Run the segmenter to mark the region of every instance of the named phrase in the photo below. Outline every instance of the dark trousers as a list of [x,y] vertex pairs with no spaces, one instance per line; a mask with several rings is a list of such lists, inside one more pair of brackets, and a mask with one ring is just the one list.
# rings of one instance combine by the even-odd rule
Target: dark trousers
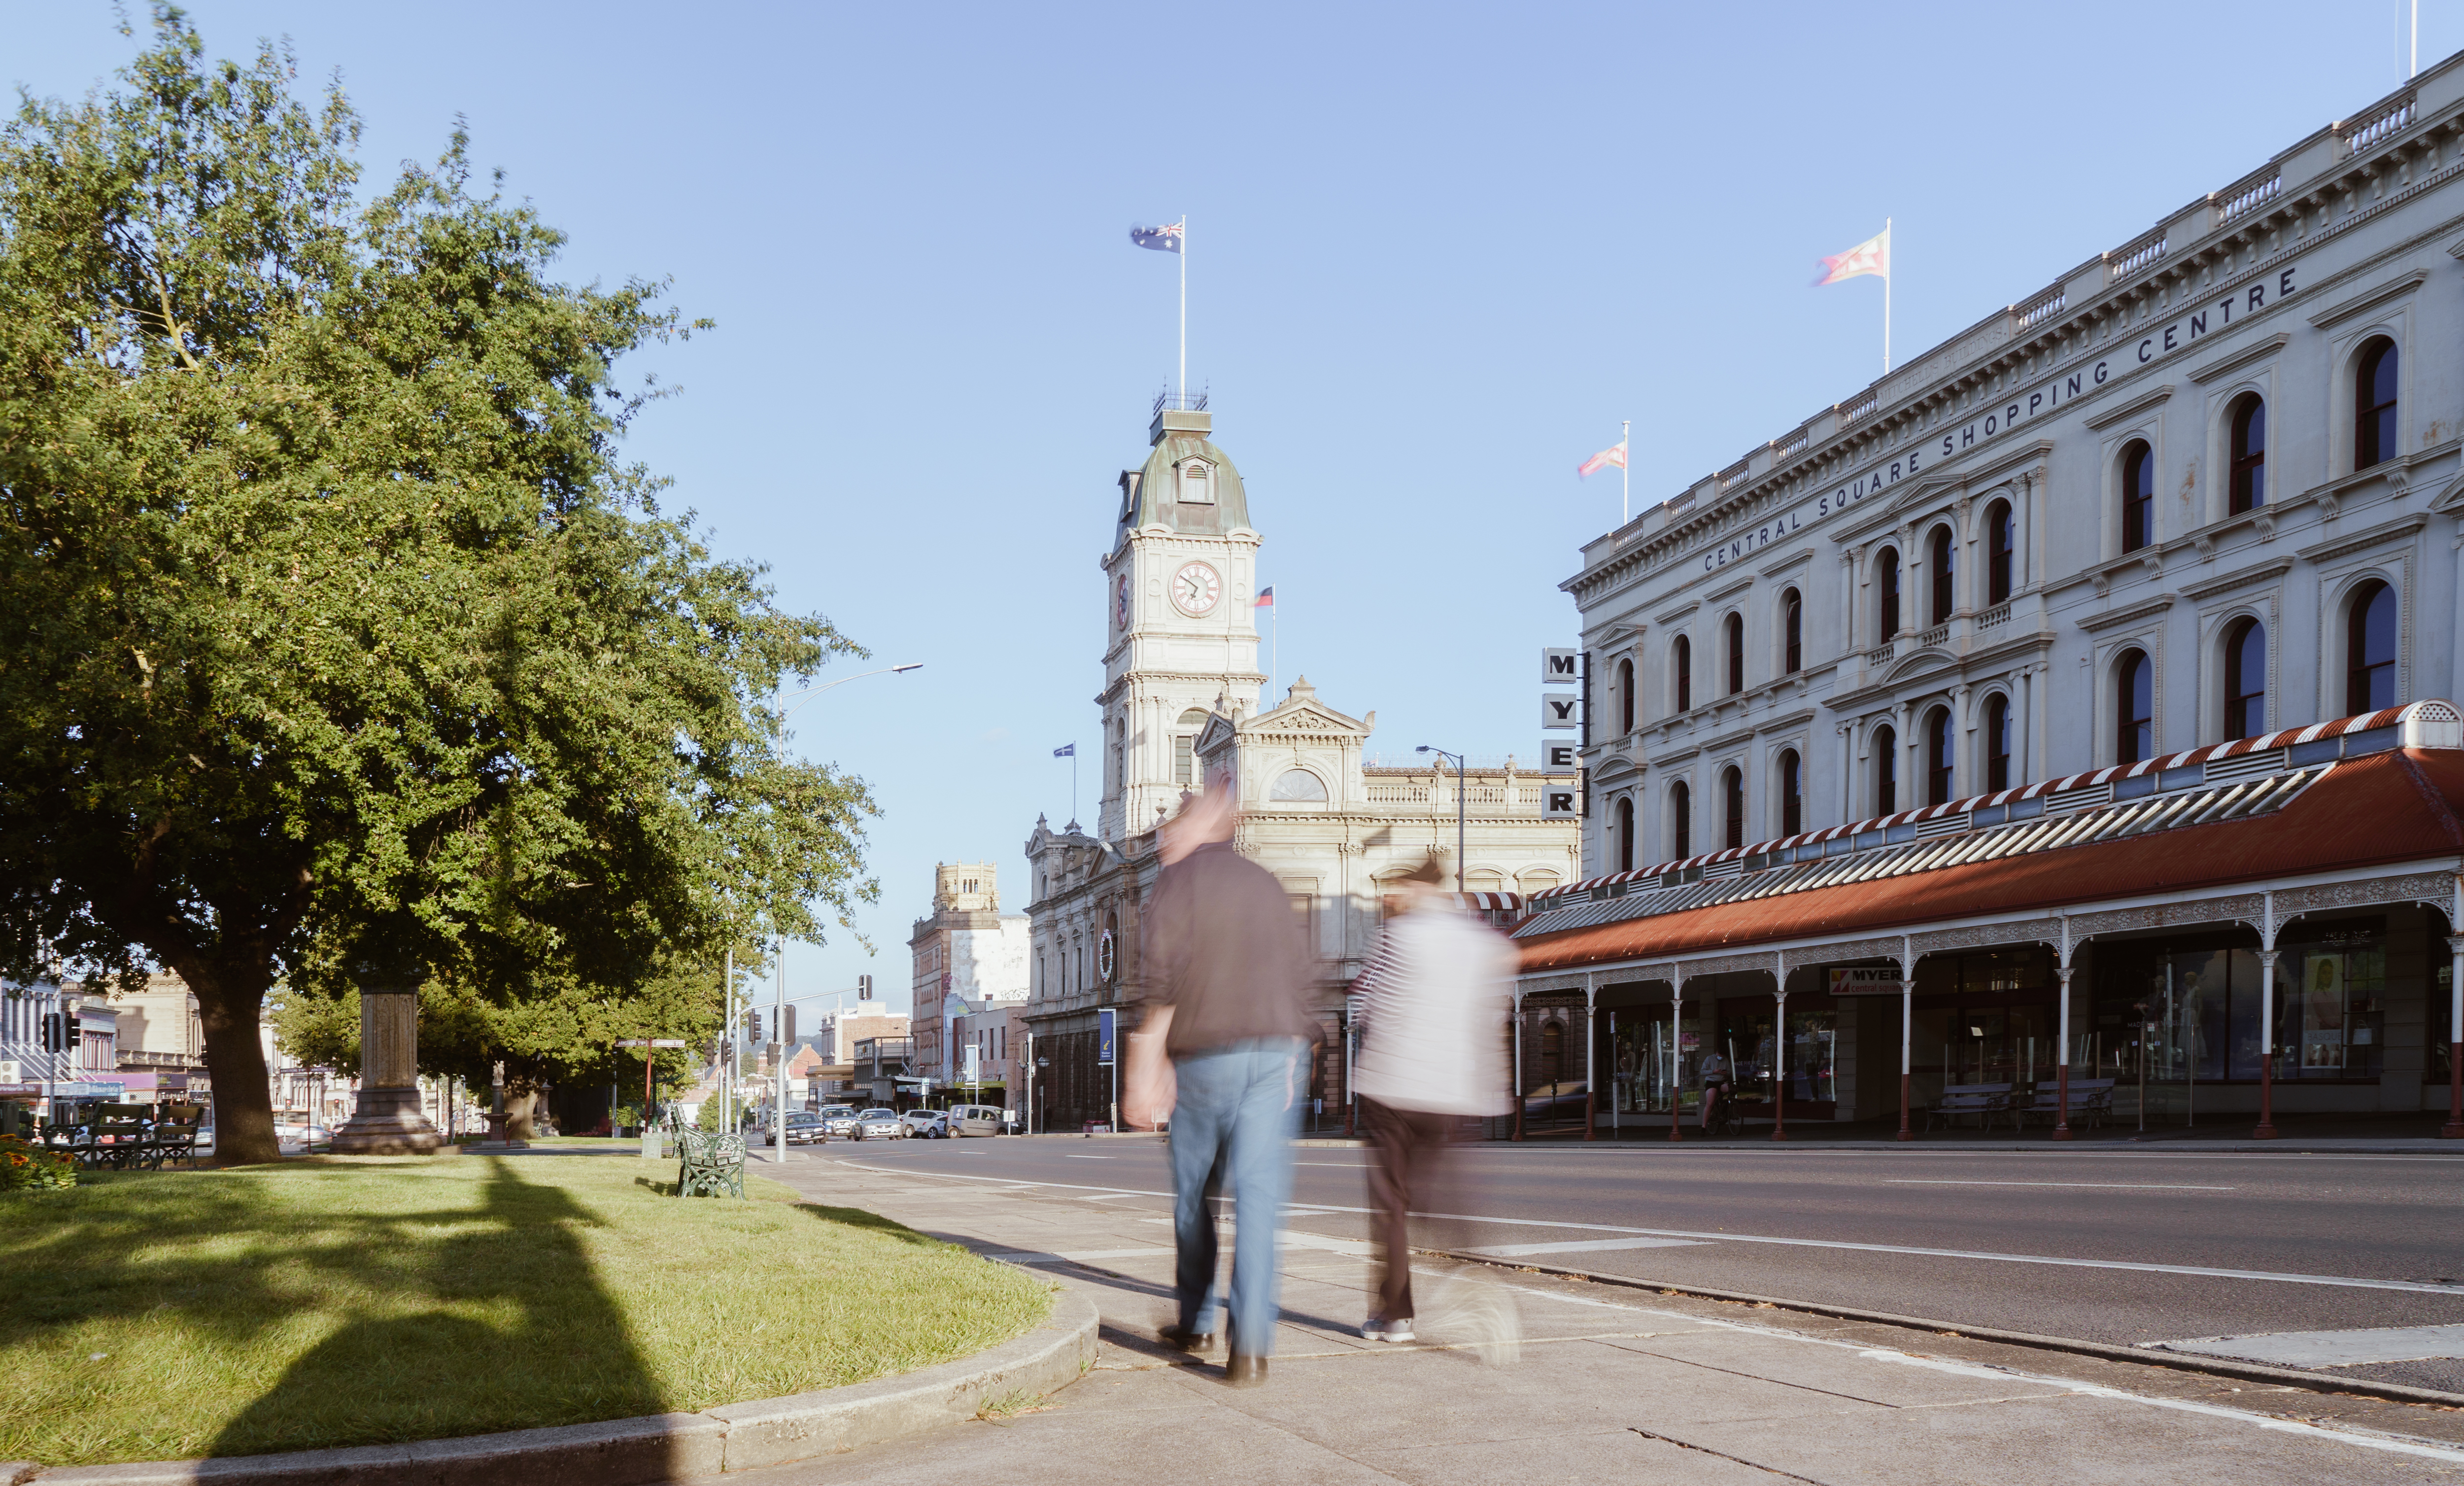
[[1411,1320],[1416,1314],[1412,1297],[1408,1217],[1415,1192],[1425,1193],[1431,1188],[1451,1138],[1456,1116],[1396,1109],[1364,1098],[1361,1101],[1375,1156],[1369,1175],[1374,1240],[1382,1248],[1384,1268],[1375,1315],[1383,1320]]

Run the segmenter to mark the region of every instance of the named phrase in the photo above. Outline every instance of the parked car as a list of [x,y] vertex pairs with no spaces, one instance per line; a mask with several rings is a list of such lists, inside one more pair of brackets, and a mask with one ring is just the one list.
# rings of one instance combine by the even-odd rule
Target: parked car
[[851,1139],[857,1136],[857,1111],[851,1106],[841,1104],[825,1105],[818,1111],[818,1116],[827,1136]]
[[824,1141],[827,1137],[825,1122],[821,1114],[807,1111],[790,1111],[785,1118],[785,1137],[789,1143],[812,1143]]
[[312,1152],[321,1147],[330,1151],[332,1135],[330,1130],[320,1125],[286,1124],[277,1128],[277,1148],[308,1151]]
[[947,1112],[928,1109],[909,1111],[900,1118],[914,1137],[929,1139],[948,1139],[954,1134],[951,1117]]
[[878,1107],[863,1111],[856,1119],[856,1139],[894,1139],[907,1137],[909,1129],[894,1110]]
[[963,1137],[979,1136],[990,1137],[1001,1134],[1006,1111],[1001,1107],[976,1104],[955,1106],[948,1112],[954,1134]]

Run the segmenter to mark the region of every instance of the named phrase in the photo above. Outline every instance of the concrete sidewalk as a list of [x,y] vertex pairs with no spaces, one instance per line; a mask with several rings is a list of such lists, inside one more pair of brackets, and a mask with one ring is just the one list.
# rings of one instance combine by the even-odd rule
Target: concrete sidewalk
[[[1161,1198],[867,1168],[860,1147],[761,1169],[825,1204],[865,1209],[1026,1265],[1093,1298],[1105,1319],[1097,1368],[1036,1410],[739,1477],[776,1483],[930,1483],[1014,1476],[1023,1465],[1066,1469],[1072,1483],[1402,1481],[1439,1486],[1572,1478],[1752,1482],[1952,1481],[2011,1475],[2106,1481],[2282,1483],[2464,1481],[2464,1412],[2305,1390],[1481,1266],[1423,1266],[1419,1343],[1388,1347],[1358,1337],[1374,1269],[1353,1219],[1298,1209],[1286,1216],[1284,1321],[1267,1385],[1241,1391],[1222,1386],[1220,1356],[1192,1362],[1157,1345],[1155,1330],[1171,1320],[1171,1229]],[[1501,1305],[1520,1314],[1520,1348],[1482,1346]]]

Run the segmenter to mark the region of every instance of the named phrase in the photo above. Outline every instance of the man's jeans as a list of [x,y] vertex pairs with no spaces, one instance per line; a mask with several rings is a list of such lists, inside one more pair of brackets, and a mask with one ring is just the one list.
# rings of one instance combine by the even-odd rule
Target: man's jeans
[[1177,1282],[1180,1326],[1195,1334],[1214,1331],[1214,1280],[1219,1253],[1212,1200],[1228,1182],[1238,1209],[1229,1304],[1228,1347],[1241,1355],[1271,1356],[1278,1315],[1277,1230],[1293,1176],[1290,1142],[1301,1096],[1303,1041],[1289,1038],[1249,1039],[1183,1058],[1175,1064],[1177,1096],[1168,1136],[1176,1196]]

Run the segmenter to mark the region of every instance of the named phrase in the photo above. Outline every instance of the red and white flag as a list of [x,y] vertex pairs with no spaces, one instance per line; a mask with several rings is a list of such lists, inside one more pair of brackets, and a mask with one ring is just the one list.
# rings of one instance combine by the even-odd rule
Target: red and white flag
[[1883,233],[1841,254],[1822,257],[1823,276],[1815,280],[1814,286],[1818,287],[1839,282],[1855,277],[1873,276],[1889,279],[1890,231],[1887,225]]
[[1586,477],[1604,468],[1627,469],[1627,443],[1622,439],[1619,444],[1596,453],[1578,467],[1578,477]]

